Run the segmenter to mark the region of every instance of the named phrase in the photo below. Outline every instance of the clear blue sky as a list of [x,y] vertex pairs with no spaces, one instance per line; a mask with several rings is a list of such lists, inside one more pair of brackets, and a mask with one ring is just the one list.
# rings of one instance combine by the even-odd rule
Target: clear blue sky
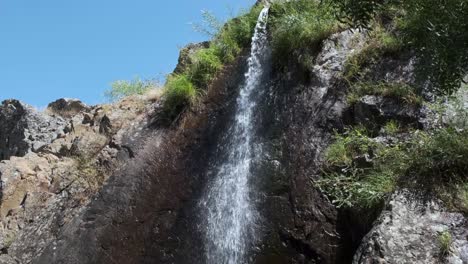
[[17,98],[37,107],[43,107],[57,98],[66,97],[78,98],[89,104],[104,102],[103,91],[108,89],[112,81],[133,78],[137,76],[144,78],[155,78],[171,72],[177,61],[179,48],[190,42],[196,42],[209,38],[199,33],[195,32],[191,23],[201,22],[201,10],[211,10],[217,17],[225,19],[241,9],[250,7],[256,0],[58,0],[0,0],[0,99]]

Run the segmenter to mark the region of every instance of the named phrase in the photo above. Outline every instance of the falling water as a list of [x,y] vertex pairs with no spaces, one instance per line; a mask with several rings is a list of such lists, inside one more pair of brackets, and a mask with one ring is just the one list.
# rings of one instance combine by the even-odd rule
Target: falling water
[[248,62],[248,70],[245,76],[245,82],[241,88],[237,101],[235,118],[230,130],[230,136],[227,143],[227,158],[216,170],[216,174],[205,195],[201,202],[202,206],[206,208],[206,225],[204,226],[206,255],[207,262],[211,264],[232,264],[245,263],[246,251],[254,236],[254,224],[256,220],[255,210],[250,193],[252,192],[249,182],[253,151],[252,147],[253,121],[255,102],[252,98],[260,84],[263,71],[262,61],[267,49],[266,23],[268,16],[268,7],[265,7],[260,13],[252,41],[251,52]]

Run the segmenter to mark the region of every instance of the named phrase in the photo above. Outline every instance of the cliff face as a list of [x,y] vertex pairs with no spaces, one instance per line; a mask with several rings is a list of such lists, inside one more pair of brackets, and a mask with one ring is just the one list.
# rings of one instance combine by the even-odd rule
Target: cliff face
[[[184,113],[180,119],[169,127],[157,123],[161,101],[142,96],[131,97],[115,104],[89,107],[65,100],[54,102],[45,113],[39,113],[17,101],[5,101],[0,109],[0,149],[1,153],[0,174],[2,181],[0,214],[2,227],[0,237],[1,263],[205,263],[203,241],[200,229],[200,207],[198,202],[212,174],[209,168],[220,159],[219,150],[233,117],[234,105],[246,67],[245,53],[223,70],[210,86],[202,101]],[[346,60],[363,48],[367,35],[358,31],[344,31],[332,35],[317,49],[313,67],[305,68],[291,61],[287,71],[268,70],[255,107],[255,147],[262,150],[255,161],[253,183],[258,188],[254,194],[261,219],[258,241],[254,241],[250,259],[252,263],[377,263],[435,263],[439,260],[437,254],[437,232],[449,228],[454,235],[454,248],[448,260],[452,263],[468,263],[467,222],[463,215],[449,212],[434,199],[428,206],[407,191],[397,192],[383,207],[383,212],[373,211],[368,219],[359,218],[359,213],[336,208],[312,182],[320,178],[324,152],[336,131],[342,131],[345,126],[359,124],[377,131],[391,118],[418,127],[427,126],[426,110],[382,96],[371,95],[363,96],[351,107],[346,100],[347,87],[342,78]],[[411,53],[394,58],[383,58],[367,73],[370,78],[414,82]],[[181,64],[191,63],[181,58]]]

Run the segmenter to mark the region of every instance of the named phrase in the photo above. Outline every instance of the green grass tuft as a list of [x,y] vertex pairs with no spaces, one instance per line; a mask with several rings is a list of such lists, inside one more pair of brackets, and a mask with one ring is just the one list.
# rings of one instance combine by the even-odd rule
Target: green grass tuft
[[444,231],[438,236],[439,248],[439,254],[443,257],[444,257],[450,254],[451,250],[452,242],[452,236],[449,231]]
[[165,99],[163,105],[164,117],[169,120],[172,120],[178,116],[182,112],[184,108],[194,103],[197,97],[197,91],[195,87],[190,80],[186,75],[173,75],[168,78],[165,86],[164,95]]
[[119,100],[127,96],[134,95],[142,95],[150,89],[156,88],[157,86],[155,82],[146,80],[142,80],[138,78],[131,81],[122,80],[116,81],[111,84],[111,89],[107,90],[104,94],[107,99],[112,102]]
[[309,64],[312,62],[310,51],[315,52],[323,40],[339,30],[339,25],[328,5],[321,4],[317,1],[299,0],[297,1],[278,1],[273,3],[271,10],[270,28],[272,39],[271,44],[275,63],[280,66],[284,66],[291,56],[295,56],[301,64]]
[[347,100],[349,104],[355,103],[362,97],[366,95],[378,95],[386,97],[390,97],[401,100],[406,103],[421,106],[423,102],[422,97],[418,96],[414,88],[408,85],[401,83],[383,83],[385,82],[378,83],[358,82],[353,84],[350,91],[347,96]]

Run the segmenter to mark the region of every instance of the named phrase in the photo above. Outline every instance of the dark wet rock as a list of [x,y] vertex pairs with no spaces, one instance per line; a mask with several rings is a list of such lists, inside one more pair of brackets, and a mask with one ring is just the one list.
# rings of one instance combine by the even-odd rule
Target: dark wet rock
[[[367,234],[354,257],[353,264],[392,263],[425,263],[429,264],[436,263],[455,263],[459,264],[468,263],[468,222],[462,214],[449,212],[437,201],[425,201],[408,191],[399,191],[392,197],[390,202],[377,221],[374,228]],[[451,251],[448,256],[441,256],[439,237],[444,232],[448,232],[452,238]]]
[[378,132],[382,126],[384,126],[389,120],[395,120],[403,124],[410,125],[416,127],[422,127],[418,120],[421,120],[421,115],[420,106],[406,103],[397,98],[369,95],[368,95],[362,97],[359,101],[352,105],[349,111],[352,113],[346,113],[350,118],[346,121],[351,124],[357,124],[362,125],[369,129],[369,130]]
[[112,127],[111,122],[108,116],[106,115],[104,115],[101,119],[99,129],[99,133],[107,135],[109,135],[111,132]]
[[29,152],[38,150],[45,145],[50,143],[58,137],[62,133],[67,123],[61,118],[57,117],[53,117],[45,113],[39,112],[33,108],[17,100],[5,100],[0,107],[0,160],[8,159],[12,156],[23,156]]
[[342,129],[342,114],[346,106],[344,88],[339,79],[345,60],[362,46],[364,36],[357,32],[347,31],[334,35],[323,44],[322,50],[317,56],[317,64],[307,73],[293,67],[287,68],[291,71],[286,74],[275,72],[267,90],[262,94],[265,98],[261,106],[261,116],[258,121],[259,130],[258,134],[262,136],[262,148],[265,154],[259,167],[260,171],[256,177],[264,193],[263,201],[259,207],[264,219],[268,219],[263,225],[264,238],[259,250],[256,251],[256,263],[310,263],[344,263],[349,254],[347,246],[341,240],[340,231],[337,227],[340,221],[338,211],[314,186],[313,180],[320,177],[320,167],[324,150],[331,139],[335,129]]
[[77,99],[62,98],[53,102],[48,105],[47,110],[54,114],[56,114],[62,116],[66,118],[69,118],[81,112],[86,112],[90,111],[91,108],[86,105],[79,100]]

